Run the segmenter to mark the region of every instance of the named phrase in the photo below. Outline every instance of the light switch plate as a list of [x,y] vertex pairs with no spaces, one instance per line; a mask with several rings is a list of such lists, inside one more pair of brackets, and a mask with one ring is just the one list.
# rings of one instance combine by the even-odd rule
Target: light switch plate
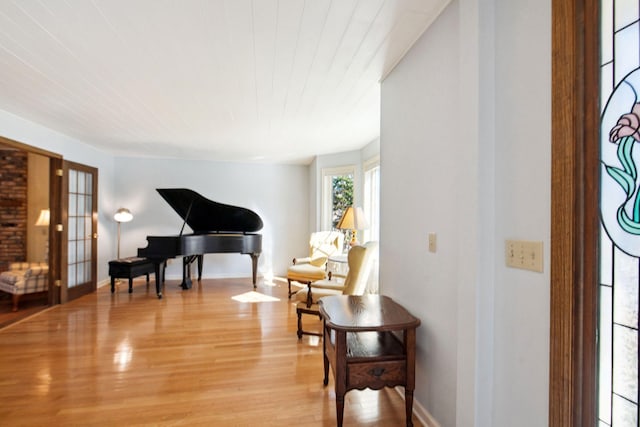
[[506,265],[510,267],[524,269],[539,272],[543,272],[543,241],[508,240],[505,243],[505,257]]
[[429,233],[428,238],[428,246],[429,252],[435,253],[437,248],[437,237],[436,233]]

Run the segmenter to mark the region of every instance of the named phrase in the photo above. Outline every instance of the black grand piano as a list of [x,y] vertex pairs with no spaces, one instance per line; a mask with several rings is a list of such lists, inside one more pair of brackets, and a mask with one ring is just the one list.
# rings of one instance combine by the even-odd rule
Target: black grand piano
[[[182,188],[156,190],[163,197],[184,220],[180,234],[172,236],[147,236],[148,247],[138,249],[138,256],[147,258],[153,262],[155,267],[156,289],[158,298],[162,298],[162,284],[164,280],[164,268],[167,259],[180,256],[183,260],[183,277],[181,287],[186,290],[192,287],[191,264],[197,260],[199,281],[202,275],[203,255],[207,253],[237,253],[250,255],[252,262],[252,277],[254,289],[256,288],[257,263],[261,251],[262,235],[254,233],[264,227],[261,218],[254,212],[248,209],[214,202],[191,190]],[[183,234],[185,223],[194,231],[190,234]]]

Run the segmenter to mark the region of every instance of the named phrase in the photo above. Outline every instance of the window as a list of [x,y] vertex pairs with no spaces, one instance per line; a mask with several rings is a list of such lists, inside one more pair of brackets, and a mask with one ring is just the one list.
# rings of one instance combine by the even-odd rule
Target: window
[[380,162],[379,155],[367,161],[364,165],[364,203],[363,208],[369,225],[368,229],[364,230],[364,242],[371,241],[379,241],[379,232],[380,192]]
[[322,172],[323,181],[322,186],[322,216],[321,223],[324,230],[331,230],[335,228],[347,207],[352,206],[354,202],[354,184],[355,166],[346,166],[346,167],[323,169]]

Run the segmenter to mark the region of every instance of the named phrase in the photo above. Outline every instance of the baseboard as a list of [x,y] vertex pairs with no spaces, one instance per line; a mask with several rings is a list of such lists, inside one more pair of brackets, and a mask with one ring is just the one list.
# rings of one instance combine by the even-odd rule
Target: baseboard
[[[435,418],[418,402],[414,400],[413,407],[413,415],[426,427],[441,427]],[[404,401],[404,388],[400,386],[394,388]]]

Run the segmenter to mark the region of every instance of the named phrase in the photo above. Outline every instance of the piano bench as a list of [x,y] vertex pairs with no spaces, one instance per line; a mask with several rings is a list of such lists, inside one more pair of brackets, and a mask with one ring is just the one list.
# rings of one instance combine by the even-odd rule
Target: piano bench
[[146,279],[149,283],[149,273],[155,273],[155,266],[149,259],[138,257],[128,257],[109,261],[109,274],[111,277],[111,293],[115,293],[115,279],[125,278],[129,280],[128,292],[132,294],[132,282],[133,278],[146,274]]

